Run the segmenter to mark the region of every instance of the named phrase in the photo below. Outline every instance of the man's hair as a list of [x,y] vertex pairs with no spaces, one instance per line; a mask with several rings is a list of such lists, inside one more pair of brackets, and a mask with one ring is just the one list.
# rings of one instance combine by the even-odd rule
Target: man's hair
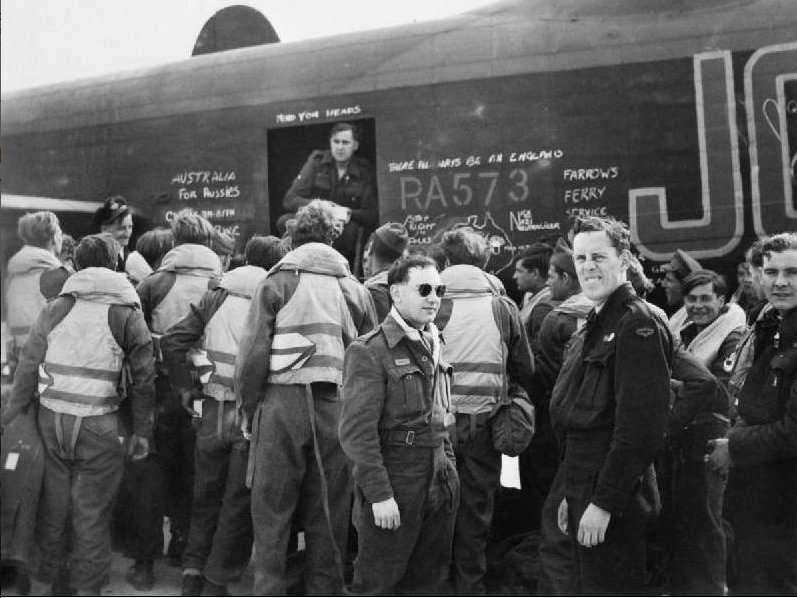
[[211,244],[211,248],[219,257],[232,256],[235,251],[235,239],[230,235],[224,232],[216,231]]
[[216,233],[212,225],[204,218],[196,214],[186,211],[178,213],[171,223],[171,230],[173,234],[175,247],[182,244],[194,244],[203,245],[210,248]]
[[271,236],[253,236],[247,243],[245,249],[245,259],[247,264],[254,266],[258,266],[268,270],[274,266],[289,250],[279,237]]
[[420,253],[414,253],[407,256],[402,257],[395,261],[388,271],[387,280],[388,286],[401,283],[407,282],[409,275],[409,269],[416,268],[422,269],[431,267],[437,270],[438,268],[436,261],[427,255]]
[[317,242],[331,245],[342,232],[342,223],[334,215],[334,205],[328,201],[316,199],[298,210],[295,220],[295,227],[291,232],[292,244],[294,248],[309,242]]
[[543,276],[547,275],[550,259],[553,253],[553,247],[547,243],[538,242],[533,244],[521,252],[518,256],[516,262],[521,264],[521,266],[527,270],[536,270]]
[[753,242],[746,252],[746,256],[753,267],[759,268],[763,267],[763,257],[762,248],[763,242],[759,239]]
[[78,244],[75,250],[75,264],[78,270],[82,270],[91,267],[101,267],[116,270],[119,255],[121,251],[121,245],[108,233],[100,233],[83,237]]
[[484,236],[469,228],[465,227],[443,233],[440,244],[451,266],[465,264],[484,269],[490,257],[490,247]]
[[612,245],[619,253],[626,250],[630,250],[630,233],[626,224],[612,217],[586,216],[588,217],[578,217],[575,221],[570,232],[570,239],[574,238],[578,233],[595,232],[605,232],[609,239]]
[[438,243],[426,247],[425,251],[420,249],[416,250],[410,250],[410,254],[426,254],[436,262],[437,269],[441,272],[449,266],[448,258],[442,246]]
[[797,250],[797,233],[781,233],[768,237],[762,241],[762,266],[763,264],[763,256],[770,257],[772,253],[778,253],[790,250]]
[[370,236],[366,245],[370,254],[377,258],[380,261],[384,263],[391,262],[397,259],[402,254],[397,254],[394,250],[389,247],[378,238],[374,232]]
[[683,295],[685,296],[691,292],[695,287],[711,283],[713,292],[719,297],[725,297],[727,293],[727,284],[723,277],[714,271],[710,270],[699,270],[690,274],[684,279],[683,286]]
[[136,244],[136,250],[144,259],[151,268],[156,269],[162,259],[166,253],[174,247],[174,239],[171,229],[157,228],[146,232],[140,236]]
[[54,241],[56,233],[60,228],[59,220],[55,213],[46,210],[26,214],[18,219],[18,235],[26,244],[42,248],[46,247],[49,243]]
[[340,132],[351,131],[352,137],[355,141],[360,141],[360,136],[359,127],[352,123],[346,122],[338,122],[331,128],[329,136],[330,139],[335,135]]
[[62,244],[61,251],[57,257],[63,262],[70,260],[74,260],[74,256],[77,243],[75,239],[70,235],[64,234],[62,238]]
[[638,296],[644,299],[651,290],[655,289],[655,284],[647,276],[641,263],[637,257],[632,254],[630,260],[629,266],[627,270],[627,280],[631,283],[634,290]]

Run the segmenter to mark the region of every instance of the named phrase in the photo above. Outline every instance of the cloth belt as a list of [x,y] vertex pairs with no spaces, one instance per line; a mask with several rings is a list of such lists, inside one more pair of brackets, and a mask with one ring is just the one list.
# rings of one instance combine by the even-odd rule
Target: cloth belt
[[398,446],[404,446],[422,448],[436,448],[442,445],[443,438],[442,434],[433,432],[429,429],[420,430],[394,429],[389,430],[385,430],[380,433],[380,438],[383,444]]

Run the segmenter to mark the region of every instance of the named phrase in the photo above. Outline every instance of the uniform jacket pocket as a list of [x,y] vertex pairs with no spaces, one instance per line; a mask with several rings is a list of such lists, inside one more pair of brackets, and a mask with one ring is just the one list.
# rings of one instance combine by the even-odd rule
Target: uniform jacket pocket
[[613,379],[612,371],[615,353],[615,343],[611,341],[602,344],[583,357],[584,375],[581,386],[581,390],[576,397],[575,404],[576,409],[589,412],[600,412],[607,406],[613,393],[612,383]]
[[398,366],[388,369],[388,385],[387,408],[391,418],[400,423],[423,414],[426,410],[425,405],[425,378],[420,367],[413,364]]

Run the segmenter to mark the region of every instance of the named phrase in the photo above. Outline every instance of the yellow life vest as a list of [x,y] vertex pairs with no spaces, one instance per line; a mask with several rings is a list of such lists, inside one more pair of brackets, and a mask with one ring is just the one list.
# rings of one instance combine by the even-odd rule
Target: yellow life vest
[[121,400],[117,388],[122,369],[124,352],[113,336],[108,323],[109,304],[78,299],[66,317],[47,335],[47,349],[44,361],[39,365],[39,383],[38,388],[42,405],[55,412],[83,417],[106,414],[116,411]]
[[166,295],[157,306],[153,309],[151,319],[151,331],[154,345],[156,361],[163,362],[160,346],[160,339],[168,328],[183,319],[190,311],[190,304],[197,302],[208,289],[208,283],[215,275],[211,272],[200,270],[195,273],[176,272],[174,284]]
[[345,346],[358,334],[337,278],[330,275],[301,271],[297,288],[287,303],[277,314],[271,348],[269,382],[277,384],[307,384],[315,382],[329,382],[341,385]]
[[219,285],[229,293],[222,304],[207,323],[202,343],[202,351],[193,356],[193,363],[203,384],[205,394],[211,396],[220,401],[235,401],[233,389],[235,363],[251,301],[254,291],[268,273],[262,268],[254,266],[243,266],[226,274]]
[[459,413],[473,414],[491,411],[505,391],[505,357],[508,351],[494,317],[492,305],[496,291],[492,289],[484,273],[472,266],[459,265],[448,268],[441,274],[441,279],[448,287],[447,295],[452,301],[452,312],[444,331],[443,357],[453,367],[453,377],[451,389],[452,411]]
[[40,291],[39,282],[43,270],[37,269],[11,276],[8,284],[6,296],[7,312],[7,321],[17,352],[23,346],[27,339],[33,324],[46,301]]

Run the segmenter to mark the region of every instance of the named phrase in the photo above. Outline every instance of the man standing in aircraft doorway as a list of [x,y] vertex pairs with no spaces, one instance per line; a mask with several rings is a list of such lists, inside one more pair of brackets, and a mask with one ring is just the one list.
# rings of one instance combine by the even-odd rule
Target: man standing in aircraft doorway
[[355,155],[360,143],[360,133],[355,124],[340,122],[332,127],[329,139],[329,150],[316,150],[312,152],[283,200],[283,207],[293,212],[306,205],[313,199],[326,199],[337,205],[339,218],[345,222],[343,232],[333,245],[350,263],[354,276],[360,276],[363,245],[376,225],[378,211],[376,187],[372,168],[368,161]]

